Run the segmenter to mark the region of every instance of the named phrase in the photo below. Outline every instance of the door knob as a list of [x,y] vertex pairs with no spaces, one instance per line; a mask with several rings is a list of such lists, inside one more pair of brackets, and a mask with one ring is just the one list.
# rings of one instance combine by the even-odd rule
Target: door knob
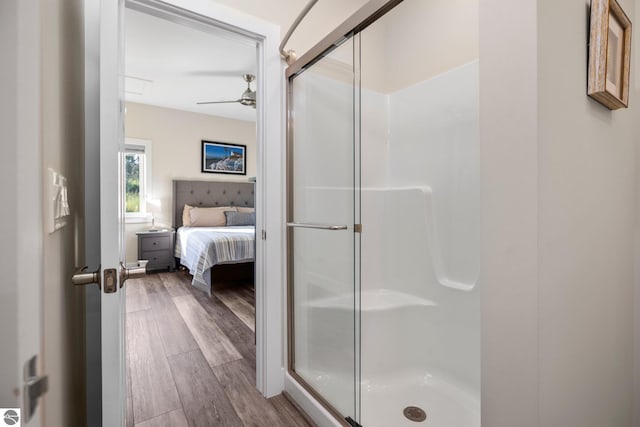
[[72,277],[72,283],[75,285],[82,285],[93,284],[93,283],[97,284],[100,289],[101,287],[101,270],[100,266],[96,271],[92,272],[86,272],[87,268],[86,266],[76,272]]
[[146,274],[146,266],[148,262],[147,260],[139,260],[136,266],[130,267],[131,268],[126,267],[123,263],[120,263],[120,287],[122,287],[125,281],[129,279],[144,277]]

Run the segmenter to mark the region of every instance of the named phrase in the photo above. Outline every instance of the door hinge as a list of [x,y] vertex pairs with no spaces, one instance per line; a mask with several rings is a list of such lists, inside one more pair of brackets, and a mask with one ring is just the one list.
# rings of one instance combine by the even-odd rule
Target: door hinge
[[347,417],[346,419],[347,423],[353,427],[362,427],[362,425],[358,423],[358,422],[354,420],[350,417]]
[[23,370],[24,384],[23,401],[24,399],[24,410],[22,414],[22,421],[26,423],[31,419],[37,407],[39,398],[48,391],[48,376],[44,375],[40,376],[36,375],[37,369],[37,356],[33,356],[26,363]]

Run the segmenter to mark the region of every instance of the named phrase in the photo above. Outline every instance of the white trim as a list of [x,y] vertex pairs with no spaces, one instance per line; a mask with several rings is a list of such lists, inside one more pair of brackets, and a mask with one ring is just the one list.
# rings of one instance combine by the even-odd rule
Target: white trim
[[129,213],[125,214],[125,224],[134,224],[151,223],[152,221],[152,215],[148,213]]
[[[153,154],[152,145],[152,141],[144,139],[126,137],[124,146],[125,154],[128,154],[127,149],[132,149],[135,147],[142,147],[144,154],[144,163],[142,167],[143,175],[143,184],[140,193],[141,206],[139,212],[127,213],[125,209],[124,217],[125,224],[136,223],[151,223],[153,217],[152,213],[147,212],[146,203],[153,198],[152,170],[153,164],[152,158]],[[126,165],[122,172],[126,175]],[[126,183],[126,176],[123,178]]]

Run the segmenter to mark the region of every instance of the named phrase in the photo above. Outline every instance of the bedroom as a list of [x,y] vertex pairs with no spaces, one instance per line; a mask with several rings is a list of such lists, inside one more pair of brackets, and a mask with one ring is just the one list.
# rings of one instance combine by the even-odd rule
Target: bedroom
[[[254,253],[255,235],[254,183],[257,176],[256,109],[236,102],[198,106],[199,101],[238,100],[245,89],[255,90],[258,82],[245,82],[244,74],[257,75],[257,54],[255,44],[222,30],[209,27],[193,28],[126,8],[125,19],[125,171],[125,240],[127,265],[147,259],[147,277],[130,281],[126,294],[127,378],[127,425],[136,425],[169,416],[174,424],[210,422],[208,412],[224,409],[228,418],[250,425],[259,417],[282,423],[289,420],[288,412],[295,411],[281,395],[266,401],[256,389]],[[233,152],[239,148],[245,161],[237,168],[216,173],[205,155],[205,145]],[[181,233],[188,229],[190,238],[195,233],[208,237],[213,233],[229,237],[229,230],[242,232],[243,242],[220,249],[216,244],[198,240],[203,245],[201,254],[191,254],[192,242]],[[206,400],[196,398],[212,392],[219,396],[216,409],[209,408]],[[253,410],[241,410],[246,399],[252,403]],[[192,227],[178,227],[192,220]]]

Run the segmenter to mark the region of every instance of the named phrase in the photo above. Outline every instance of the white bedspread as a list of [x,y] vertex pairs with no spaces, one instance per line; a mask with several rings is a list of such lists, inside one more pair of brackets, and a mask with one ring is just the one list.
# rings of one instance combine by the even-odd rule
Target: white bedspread
[[193,277],[192,284],[200,288],[208,288],[210,285],[204,277],[206,271],[215,265],[220,264],[239,263],[253,261],[255,256],[255,226],[231,226],[229,227],[180,227],[176,234],[175,257],[179,258],[182,265],[188,268]]

